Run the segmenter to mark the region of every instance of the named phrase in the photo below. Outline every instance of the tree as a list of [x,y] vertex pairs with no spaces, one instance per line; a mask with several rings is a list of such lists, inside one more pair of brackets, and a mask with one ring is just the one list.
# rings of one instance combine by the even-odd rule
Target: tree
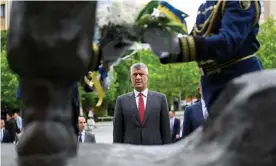
[[142,50],[137,52],[136,54],[129,58],[120,62],[115,68],[115,72],[117,75],[117,79],[113,80],[118,84],[115,97],[127,92],[132,91],[133,88],[130,82],[130,69],[131,65],[138,62],[142,62],[147,65],[149,70],[149,74],[148,87],[152,90],[160,92],[166,94],[167,98],[170,103],[172,102],[174,97],[180,94],[184,95],[183,97],[191,95],[191,96],[195,96],[196,91],[196,87],[198,86],[200,75],[196,63],[185,63],[178,64],[162,65],[157,57],[153,55],[152,51],[148,50]]
[[4,103],[9,106],[7,107],[16,108],[20,108],[22,105],[21,101],[16,98],[16,92],[18,84],[18,80],[16,75],[11,71],[8,65],[7,58],[6,46],[7,36],[7,32],[5,31],[1,31],[1,103]]
[[258,39],[260,43],[261,46],[257,54],[261,61],[262,61],[264,68],[269,69],[276,68],[276,20],[272,18],[274,17],[270,17],[260,26],[260,30],[258,35]]

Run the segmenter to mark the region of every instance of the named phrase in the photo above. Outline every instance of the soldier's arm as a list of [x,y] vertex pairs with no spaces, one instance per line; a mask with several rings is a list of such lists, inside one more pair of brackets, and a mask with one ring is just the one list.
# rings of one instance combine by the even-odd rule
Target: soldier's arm
[[258,21],[260,9],[258,5],[260,4],[250,0],[250,5],[248,9],[241,8],[240,1],[227,1],[221,22],[221,27],[218,33],[211,36],[205,37],[195,35],[195,36],[190,35],[188,36],[179,38],[180,47],[181,53],[176,55],[171,55],[161,60],[162,63],[187,62],[198,60],[202,60],[215,59],[221,57],[229,56],[233,56],[236,52],[244,43],[249,36],[248,35],[252,29],[252,27]]

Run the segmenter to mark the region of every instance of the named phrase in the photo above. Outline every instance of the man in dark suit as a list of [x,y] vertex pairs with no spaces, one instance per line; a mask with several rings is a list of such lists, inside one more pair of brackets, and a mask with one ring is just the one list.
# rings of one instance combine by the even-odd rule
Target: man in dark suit
[[18,130],[17,126],[16,121],[13,117],[13,114],[10,110],[7,115],[7,121],[5,127],[8,132],[10,137],[9,136],[9,141],[12,143],[16,141],[16,134]]
[[79,123],[78,121],[79,126],[79,130],[80,132],[78,138],[78,142],[81,143],[96,143],[95,137],[93,133],[92,135],[92,132],[87,130],[85,130],[86,126],[86,119],[83,117],[79,117]]
[[[204,101],[202,98],[201,100],[185,108],[184,116],[183,129],[182,134],[182,138],[184,138],[190,134],[196,129],[203,124],[203,123],[208,116],[208,112]],[[201,89],[202,88],[198,88],[200,94],[202,94]]]
[[172,111],[169,112],[170,122],[170,126],[172,138],[172,142],[175,142],[179,140],[180,136],[180,120],[175,117],[175,113]]
[[0,136],[0,142],[5,143],[9,143],[10,141],[9,133],[8,132],[5,128],[5,121],[3,120],[1,120],[0,133],[1,131]]
[[120,96],[117,98],[114,115],[113,136],[113,143],[122,143],[140,145],[161,145],[171,143],[172,139],[171,138],[170,129],[167,100],[165,95],[157,92],[151,91],[147,89],[148,69],[146,65],[142,63],[138,63],[131,66],[131,81],[134,87],[134,91],[128,93]]

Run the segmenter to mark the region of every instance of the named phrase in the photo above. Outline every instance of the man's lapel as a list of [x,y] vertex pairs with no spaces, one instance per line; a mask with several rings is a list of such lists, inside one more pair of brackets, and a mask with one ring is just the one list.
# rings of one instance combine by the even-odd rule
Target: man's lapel
[[144,123],[143,126],[145,124],[149,116],[149,115],[153,101],[152,103],[152,92],[149,90],[148,89],[147,100],[146,104],[145,113]]
[[5,132],[4,131],[2,128],[0,131],[1,131],[0,136],[0,141],[1,143],[4,137]]
[[176,124],[176,118],[174,117],[172,128],[173,132],[174,131]]
[[136,101],[135,97],[135,93],[133,92],[129,94],[129,102],[130,100],[129,105],[129,110],[132,111],[132,112],[136,118],[137,121],[141,126],[140,119],[139,115]]
[[196,112],[198,112],[198,116],[200,116],[200,118],[204,119],[203,108],[202,107],[202,103],[200,100],[197,108],[199,111]]
[[87,132],[85,130],[85,134],[83,142],[84,143],[88,141]]

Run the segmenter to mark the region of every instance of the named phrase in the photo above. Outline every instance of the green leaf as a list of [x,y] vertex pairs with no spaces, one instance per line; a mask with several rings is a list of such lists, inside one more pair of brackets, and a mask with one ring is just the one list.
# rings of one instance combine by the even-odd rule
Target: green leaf
[[147,14],[151,14],[153,12],[154,8],[157,8],[159,4],[159,1],[151,1],[145,6],[146,7],[141,10],[143,11],[141,11],[136,19],[136,22],[138,22],[138,21],[143,15]]

